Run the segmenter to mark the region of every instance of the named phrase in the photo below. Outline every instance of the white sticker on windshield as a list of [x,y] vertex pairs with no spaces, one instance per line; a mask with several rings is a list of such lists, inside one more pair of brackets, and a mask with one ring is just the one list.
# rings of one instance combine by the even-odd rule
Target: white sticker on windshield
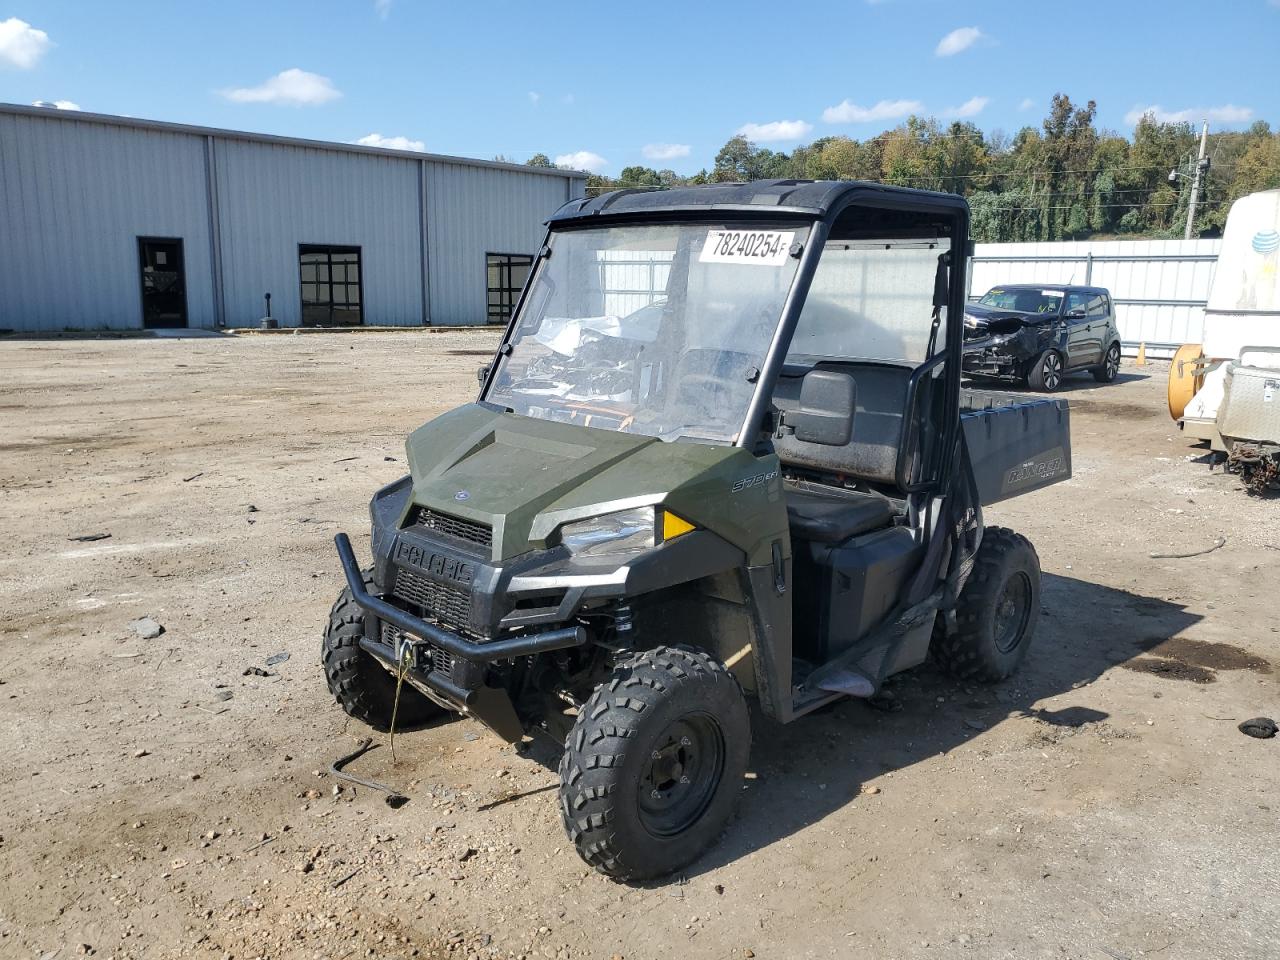
[[1042,290],[1041,293],[1042,296],[1055,297],[1061,297],[1064,295],[1063,291],[1057,290]]
[[795,234],[791,231],[710,230],[698,260],[703,263],[731,263],[779,266],[786,263]]

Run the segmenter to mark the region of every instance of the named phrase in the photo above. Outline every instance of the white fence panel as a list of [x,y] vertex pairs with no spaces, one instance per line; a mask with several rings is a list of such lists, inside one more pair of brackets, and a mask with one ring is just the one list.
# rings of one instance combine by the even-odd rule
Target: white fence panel
[[653,303],[661,296],[665,297],[674,251],[649,251],[603,250],[596,253],[600,268],[604,307],[606,314],[623,317]]
[[1179,345],[1202,341],[1203,317],[1221,240],[1094,241],[988,244],[977,244],[969,279],[971,299],[978,297],[993,286],[1016,283],[1081,284],[1106,287],[1112,293],[1125,352],[1132,356],[1143,342],[1150,357],[1171,357]]

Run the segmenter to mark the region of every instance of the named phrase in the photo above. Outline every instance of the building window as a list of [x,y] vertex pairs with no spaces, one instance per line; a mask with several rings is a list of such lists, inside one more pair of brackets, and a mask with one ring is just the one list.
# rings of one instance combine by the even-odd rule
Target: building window
[[528,255],[496,254],[486,254],[488,299],[487,318],[488,323],[505,323],[509,320],[521,292],[529,276],[534,258]]
[[301,322],[303,326],[353,326],[362,324],[361,252],[359,247],[318,245],[299,245],[301,296]]

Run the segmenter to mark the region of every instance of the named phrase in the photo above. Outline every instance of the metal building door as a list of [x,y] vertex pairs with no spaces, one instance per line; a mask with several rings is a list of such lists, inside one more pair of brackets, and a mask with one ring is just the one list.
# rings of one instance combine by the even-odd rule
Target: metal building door
[[138,242],[144,328],[180,328],[188,326],[183,248],[181,238],[157,238],[139,237]]

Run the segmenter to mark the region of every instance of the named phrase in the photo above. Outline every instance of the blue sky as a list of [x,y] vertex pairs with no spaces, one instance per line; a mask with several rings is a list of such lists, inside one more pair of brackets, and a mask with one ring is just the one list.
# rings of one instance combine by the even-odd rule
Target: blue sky
[[375,135],[397,145],[465,156],[525,159],[536,151],[609,174],[635,162],[688,174],[711,164],[718,149],[736,131],[779,151],[824,135],[872,136],[911,112],[968,118],[987,131],[1040,123],[1054,91],[1099,103],[1098,125],[1128,133],[1142,108],[1181,120],[1208,117],[1212,129],[1241,128],[1260,118],[1280,128],[1280,86],[1272,74],[1280,39],[1280,0],[1223,0],[1208,7],[1190,0],[966,0],[857,0],[793,3],[598,4],[416,0],[220,0],[212,2],[0,1],[0,102],[64,101],[90,111],[330,140],[355,141]]

